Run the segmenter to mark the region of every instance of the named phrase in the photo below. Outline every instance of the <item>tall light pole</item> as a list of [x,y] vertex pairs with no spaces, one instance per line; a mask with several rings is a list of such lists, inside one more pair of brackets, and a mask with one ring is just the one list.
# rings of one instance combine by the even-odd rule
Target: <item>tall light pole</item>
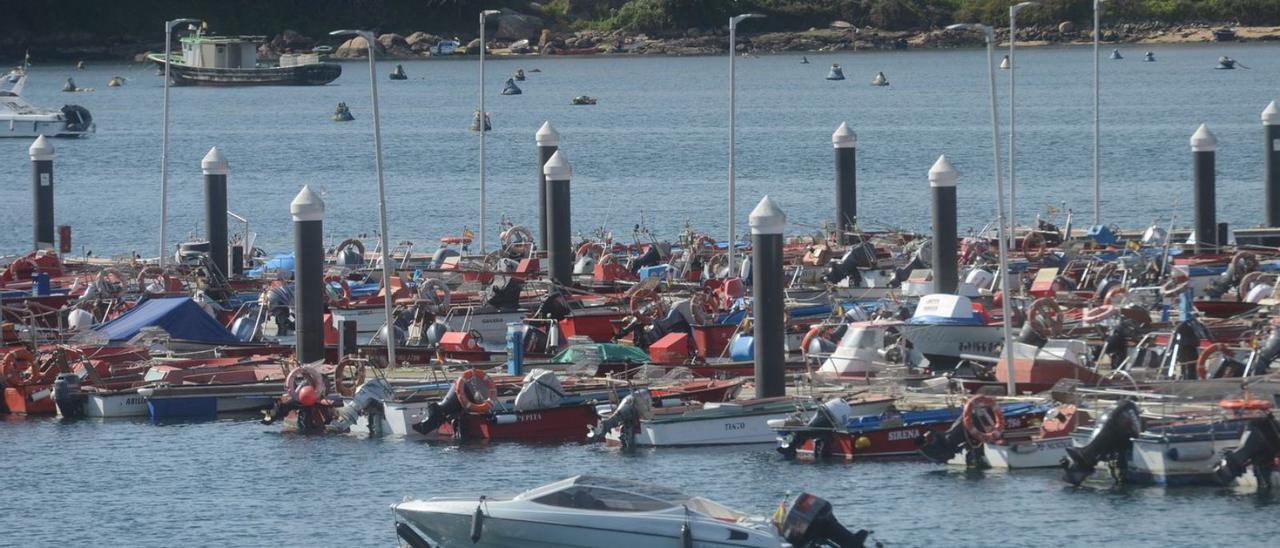
[[186,18],[165,21],[165,47],[162,118],[161,191],[161,215],[159,233],[159,252],[158,261],[160,266],[164,266],[167,249],[167,238],[166,234],[167,222],[168,151],[169,103],[171,38],[173,28],[181,24],[198,22],[198,19]]
[[1016,26],[1016,14],[1024,8],[1041,5],[1036,1],[1026,1],[1009,7],[1010,26],[1009,47],[1009,149],[1008,154],[1009,190],[1009,238],[1016,238],[1016,195],[1015,158],[1015,76],[1017,66],[1015,62]]
[[487,129],[485,107],[485,72],[484,67],[486,44],[485,26],[487,17],[491,15],[499,15],[499,10],[482,10],[479,15],[479,39],[480,43],[479,56],[480,71],[479,87],[480,146],[479,150],[480,202],[479,225],[479,250],[481,254],[485,254],[486,236],[486,161],[485,145]]
[[[1100,144],[1099,107],[1100,103],[1099,96],[1099,51],[1100,29],[1100,15],[1101,5],[1104,0],[1093,0],[1093,105],[1094,109],[1093,130],[1094,141],[1093,150],[1093,162],[1092,166],[1094,187],[1094,217],[1093,222],[1095,226],[1101,224],[1100,217]],[[1071,238],[1068,233],[1067,238]]]
[[1005,357],[1008,374],[1007,391],[1009,395],[1016,395],[1016,384],[1014,374],[1014,351],[1010,323],[1011,319],[1008,262],[1008,241],[1004,216],[1004,208],[999,130],[996,89],[996,66],[994,60],[995,35],[992,27],[980,24],[956,24],[947,27],[948,30],[977,30],[984,33],[988,57],[990,106],[992,126],[995,187],[997,198],[997,234],[999,251],[1000,281],[1002,296],[1003,333]]
[[391,270],[388,226],[383,169],[383,160],[380,129],[380,116],[377,86],[375,50],[377,42],[372,31],[344,29],[332,31],[329,35],[338,36],[359,36],[366,40],[368,55],[373,114],[375,161],[378,189],[380,220],[380,242],[384,299],[384,309],[386,325],[385,341],[388,354],[388,366],[396,366],[395,351],[396,338],[393,317],[393,302],[391,282]]
[[736,128],[736,75],[735,70],[736,48],[736,27],[741,21],[751,18],[764,18],[762,14],[748,13],[735,16],[729,19],[729,52],[730,64],[729,69],[730,85],[729,152],[728,185],[728,265],[730,273],[734,272],[734,257],[736,237],[736,215],[735,211],[736,191],[735,168]]

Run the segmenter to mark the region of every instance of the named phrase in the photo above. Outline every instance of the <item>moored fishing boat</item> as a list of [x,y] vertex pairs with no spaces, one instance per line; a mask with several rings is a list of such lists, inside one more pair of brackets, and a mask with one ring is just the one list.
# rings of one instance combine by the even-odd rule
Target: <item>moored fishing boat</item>
[[341,76],[341,65],[323,61],[318,53],[283,54],[276,66],[261,67],[257,61],[258,44],[265,38],[254,36],[217,36],[204,34],[203,25],[191,35],[180,39],[182,50],[166,60],[163,54],[148,54],[147,58],[162,68],[168,63],[173,85],[229,86],[252,85],[326,85]]

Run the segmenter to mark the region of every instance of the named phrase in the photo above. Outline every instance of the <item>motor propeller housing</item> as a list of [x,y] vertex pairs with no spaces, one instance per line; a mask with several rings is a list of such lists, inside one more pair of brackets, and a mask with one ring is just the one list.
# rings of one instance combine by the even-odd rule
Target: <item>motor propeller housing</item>
[[1142,428],[1139,409],[1133,400],[1126,399],[1121,401],[1107,413],[1101,417],[1088,444],[1083,447],[1066,447],[1067,457],[1061,462],[1064,469],[1064,481],[1078,486],[1093,473],[1098,463],[1105,460],[1125,461],[1131,447],[1131,439],[1139,435]]
[[1265,491],[1271,489],[1271,476],[1276,458],[1280,456],[1280,424],[1271,413],[1265,416],[1252,419],[1241,438],[1239,447],[1233,451],[1228,451],[1214,469],[1215,478],[1224,485],[1228,485],[1243,474],[1249,464],[1253,465],[1259,489]]

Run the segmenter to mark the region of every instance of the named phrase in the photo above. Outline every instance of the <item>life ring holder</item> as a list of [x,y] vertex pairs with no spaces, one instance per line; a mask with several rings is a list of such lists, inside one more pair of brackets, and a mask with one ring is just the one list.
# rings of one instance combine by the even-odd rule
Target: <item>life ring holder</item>
[[1180,273],[1174,273],[1166,283],[1161,286],[1161,293],[1167,298],[1176,296],[1186,291],[1190,288],[1190,277]]
[[[166,271],[156,266],[149,266],[142,269],[138,274],[136,281],[139,292],[151,295],[162,295],[168,292],[172,285],[173,277]],[[158,292],[150,291],[148,281],[150,280],[158,280],[163,288]]]
[[1060,334],[1063,326],[1063,315],[1054,299],[1047,297],[1043,297],[1033,301],[1027,310],[1027,322],[1034,322],[1032,328],[1039,334],[1046,339]]
[[1215,343],[1206,348],[1201,352],[1196,361],[1196,370],[1197,378],[1203,380],[1208,378],[1207,364],[1212,357],[1216,354],[1221,354],[1224,359],[1230,357],[1231,353],[1230,347],[1223,343]]
[[345,240],[344,240],[335,247],[333,252],[334,256],[340,256],[345,249],[353,246],[363,262],[366,255],[366,248],[362,241],[356,238],[350,238]]
[[[334,371],[334,387],[336,392],[343,397],[352,397],[356,389],[366,381],[366,364],[350,358],[343,358],[337,365]],[[349,385],[348,383],[346,373],[349,367],[355,367],[356,372]]]
[[[1005,419],[1000,408],[990,396],[979,395],[971,398],[965,403],[962,413],[962,423],[969,437],[984,443],[993,443],[1001,439],[1005,426]],[[989,409],[994,422],[988,430],[981,430],[975,422],[975,415],[982,408]]]
[[502,232],[500,236],[504,251],[506,251],[508,256],[530,256],[533,251],[535,241],[530,230],[522,226],[516,225]]
[[[473,368],[465,371],[456,379],[454,388],[456,396],[463,409],[471,413],[486,414],[492,410],[492,402],[488,399],[495,394],[496,390],[493,382],[483,370]],[[486,398],[481,401],[473,401],[467,389],[468,384],[479,383],[484,390]]]
[[649,323],[663,315],[664,310],[663,303],[659,295],[651,289],[640,289],[633,294],[629,300],[629,305],[631,314],[644,323]]
[[[602,260],[602,257],[606,255],[607,251],[603,243],[588,241],[581,244],[575,251],[575,258],[578,260],[589,256],[598,261]],[[596,250],[596,254],[592,255],[592,250]]]

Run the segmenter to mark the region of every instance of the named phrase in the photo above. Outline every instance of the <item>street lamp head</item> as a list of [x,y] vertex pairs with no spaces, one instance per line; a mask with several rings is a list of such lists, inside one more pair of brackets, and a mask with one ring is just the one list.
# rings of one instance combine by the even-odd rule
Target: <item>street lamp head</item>
[[959,23],[947,26],[945,30],[973,30],[980,31],[984,33],[988,41],[992,41],[994,38],[994,29],[987,25],[976,23]]
[[480,18],[482,22],[489,16],[501,14],[499,10],[484,10],[480,12]]
[[1043,5],[1038,1],[1025,1],[1012,6],[1011,5],[1011,9],[1018,11],[1025,8],[1029,7]]
[[165,22],[168,29],[172,29],[177,26],[186,23],[197,23],[201,21],[199,19],[189,18],[180,18]]
[[765,16],[761,14],[753,13],[747,13],[735,16],[730,19],[730,25],[735,26],[742,21],[746,19],[753,18],[764,18]]

